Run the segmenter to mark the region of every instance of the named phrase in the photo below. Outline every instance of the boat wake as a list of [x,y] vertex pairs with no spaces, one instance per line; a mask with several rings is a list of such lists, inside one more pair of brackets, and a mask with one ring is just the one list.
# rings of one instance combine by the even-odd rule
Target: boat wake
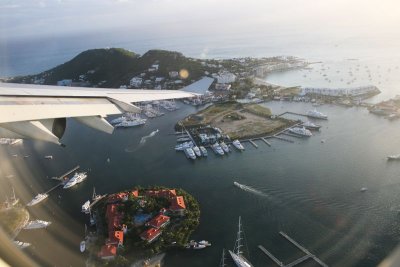
[[155,136],[159,131],[158,129],[154,131],[153,131],[148,135],[142,137],[139,143],[139,145],[137,148],[136,145],[132,145],[126,148],[125,147],[125,152],[131,153],[134,152],[146,143],[147,139]]
[[243,190],[244,191],[260,196],[265,197],[269,197],[269,195],[265,193],[250,186],[245,185],[235,182],[234,181],[234,185],[239,188]]

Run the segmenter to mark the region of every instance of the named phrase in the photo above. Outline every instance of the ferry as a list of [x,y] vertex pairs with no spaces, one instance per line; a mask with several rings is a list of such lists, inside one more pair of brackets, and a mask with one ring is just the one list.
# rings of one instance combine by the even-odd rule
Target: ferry
[[30,246],[31,244],[26,242],[18,241],[15,240],[13,241],[16,246],[20,249],[23,249]]
[[49,222],[41,220],[36,220],[34,221],[27,222],[29,223],[23,228],[27,230],[33,229],[36,229],[45,228],[51,224],[51,222]]
[[201,157],[202,155],[200,150],[199,147],[195,146],[192,148],[197,157]]
[[90,200],[87,200],[82,206],[82,212],[88,214],[90,210]]
[[395,154],[397,155],[390,155],[386,158],[389,160],[400,160],[400,154]]
[[295,128],[291,128],[288,130],[292,133],[303,136],[308,137],[312,136],[312,133],[304,127],[300,128],[301,127],[293,127]]
[[217,143],[216,143],[211,146],[215,154],[223,156],[225,154],[223,150],[219,144]]
[[223,142],[221,142],[220,145],[223,150],[227,155],[230,151],[229,147]]
[[32,199],[27,205],[28,206],[33,206],[39,203],[44,200],[48,197],[48,194],[44,193],[43,194],[39,194]]
[[203,156],[205,157],[209,156],[208,155],[207,149],[203,146],[201,146],[199,147],[201,151]]
[[185,148],[184,151],[187,158],[190,159],[195,160],[196,158],[196,156],[192,148]]
[[317,125],[309,121],[306,122],[301,125],[307,129],[314,130],[318,130],[322,127],[319,125]]
[[245,149],[242,144],[241,144],[239,140],[237,140],[237,139],[232,142],[232,143],[235,148],[241,151],[245,150]]
[[313,110],[311,110],[307,112],[307,116],[310,117],[320,119],[326,119],[324,120],[328,119],[328,116],[320,112],[319,112],[315,109]]
[[76,172],[74,176],[65,184],[63,188],[66,189],[71,187],[79,183],[80,183],[87,178],[87,176],[86,172],[82,172],[80,173]]

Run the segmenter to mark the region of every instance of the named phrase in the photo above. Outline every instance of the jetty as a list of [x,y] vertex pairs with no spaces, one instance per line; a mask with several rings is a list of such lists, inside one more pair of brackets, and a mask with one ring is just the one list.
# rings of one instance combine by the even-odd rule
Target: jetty
[[258,248],[279,266],[284,267],[292,267],[301,263],[309,259],[312,259],[321,266],[324,267],[329,267],[325,263],[316,256],[309,251],[294,240],[285,233],[281,231],[278,233],[287,240],[304,253],[306,254],[290,263],[286,264],[279,260],[270,252],[261,245],[258,246]]
[[65,173],[58,177],[53,177],[50,179],[61,181],[63,181],[65,177],[66,177],[72,173],[80,168],[80,167],[78,164],[77,166],[73,168]]

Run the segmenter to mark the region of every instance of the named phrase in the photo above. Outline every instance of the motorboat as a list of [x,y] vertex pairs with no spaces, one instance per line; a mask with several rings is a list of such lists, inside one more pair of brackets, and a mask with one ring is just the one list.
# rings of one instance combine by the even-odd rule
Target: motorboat
[[23,249],[30,246],[31,244],[29,243],[15,240],[13,241],[14,243],[19,249]]
[[225,153],[229,153],[230,151],[229,147],[223,142],[220,142],[220,145],[223,150]]
[[310,117],[320,119],[326,119],[324,120],[328,119],[328,116],[320,112],[319,112],[315,109],[313,110],[311,110],[307,112],[307,116]]
[[245,150],[245,149],[242,144],[241,144],[239,140],[237,140],[237,139],[233,141],[232,144],[235,148],[241,151]]
[[322,127],[319,125],[317,125],[309,121],[306,122],[301,125],[307,129],[316,130],[318,130]]
[[87,176],[86,172],[79,172],[81,173],[76,172],[74,176],[65,184],[63,188],[66,189],[71,187],[82,182],[83,181],[87,178]]
[[196,158],[195,152],[194,152],[192,148],[185,148],[184,150],[185,154],[188,159],[192,159],[195,160]]
[[176,151],[182,151],[187,148],[192,148],[194,145],[192,141],[188,141],[190,142],[186,142],[181,144],[176,145],[175,148]]
[[44,193],[43,194],[39,194],[32,199],[27,205],[28,206],[33,206],[39,203],[44,200],[48,197],[48,194]]
[[201,157],[202,155],[200,150],[199,147],[195,146],[192,148],[197,157]]
[[289,129],[289,131],[292,133],[303,136],[308,137],[312,136],[312,134],[309,130],[304,127],[294,127]]
[[90,211],[90,200],[87,200],[82,206],[82,212],[88,214]]
[[389,160],[400,160],[400,154],[395,154],[397,155],[390,155],[386,158]]
[[209,156],[208,155],[207,149],[203,146],[201,146],[199,147],[203,156],[205,157]]
[[215,154],[223,156],[225,154],[223,150],[219,144],[217,143],[216,143],[211,146]]

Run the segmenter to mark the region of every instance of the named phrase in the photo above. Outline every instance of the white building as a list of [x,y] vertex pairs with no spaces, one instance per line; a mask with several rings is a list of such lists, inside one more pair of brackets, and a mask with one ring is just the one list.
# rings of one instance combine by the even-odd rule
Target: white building
[[235,82],[236,78],[236,75],[232,74],[234,73],[226,72],[226,71],[221,73],[216,77],[218,81],[218,83],[231,83]]
[[143,82],[143,79],[139,77],[133,77],[130,81],[130,86],[135,87],[137,88],[141,86]]

